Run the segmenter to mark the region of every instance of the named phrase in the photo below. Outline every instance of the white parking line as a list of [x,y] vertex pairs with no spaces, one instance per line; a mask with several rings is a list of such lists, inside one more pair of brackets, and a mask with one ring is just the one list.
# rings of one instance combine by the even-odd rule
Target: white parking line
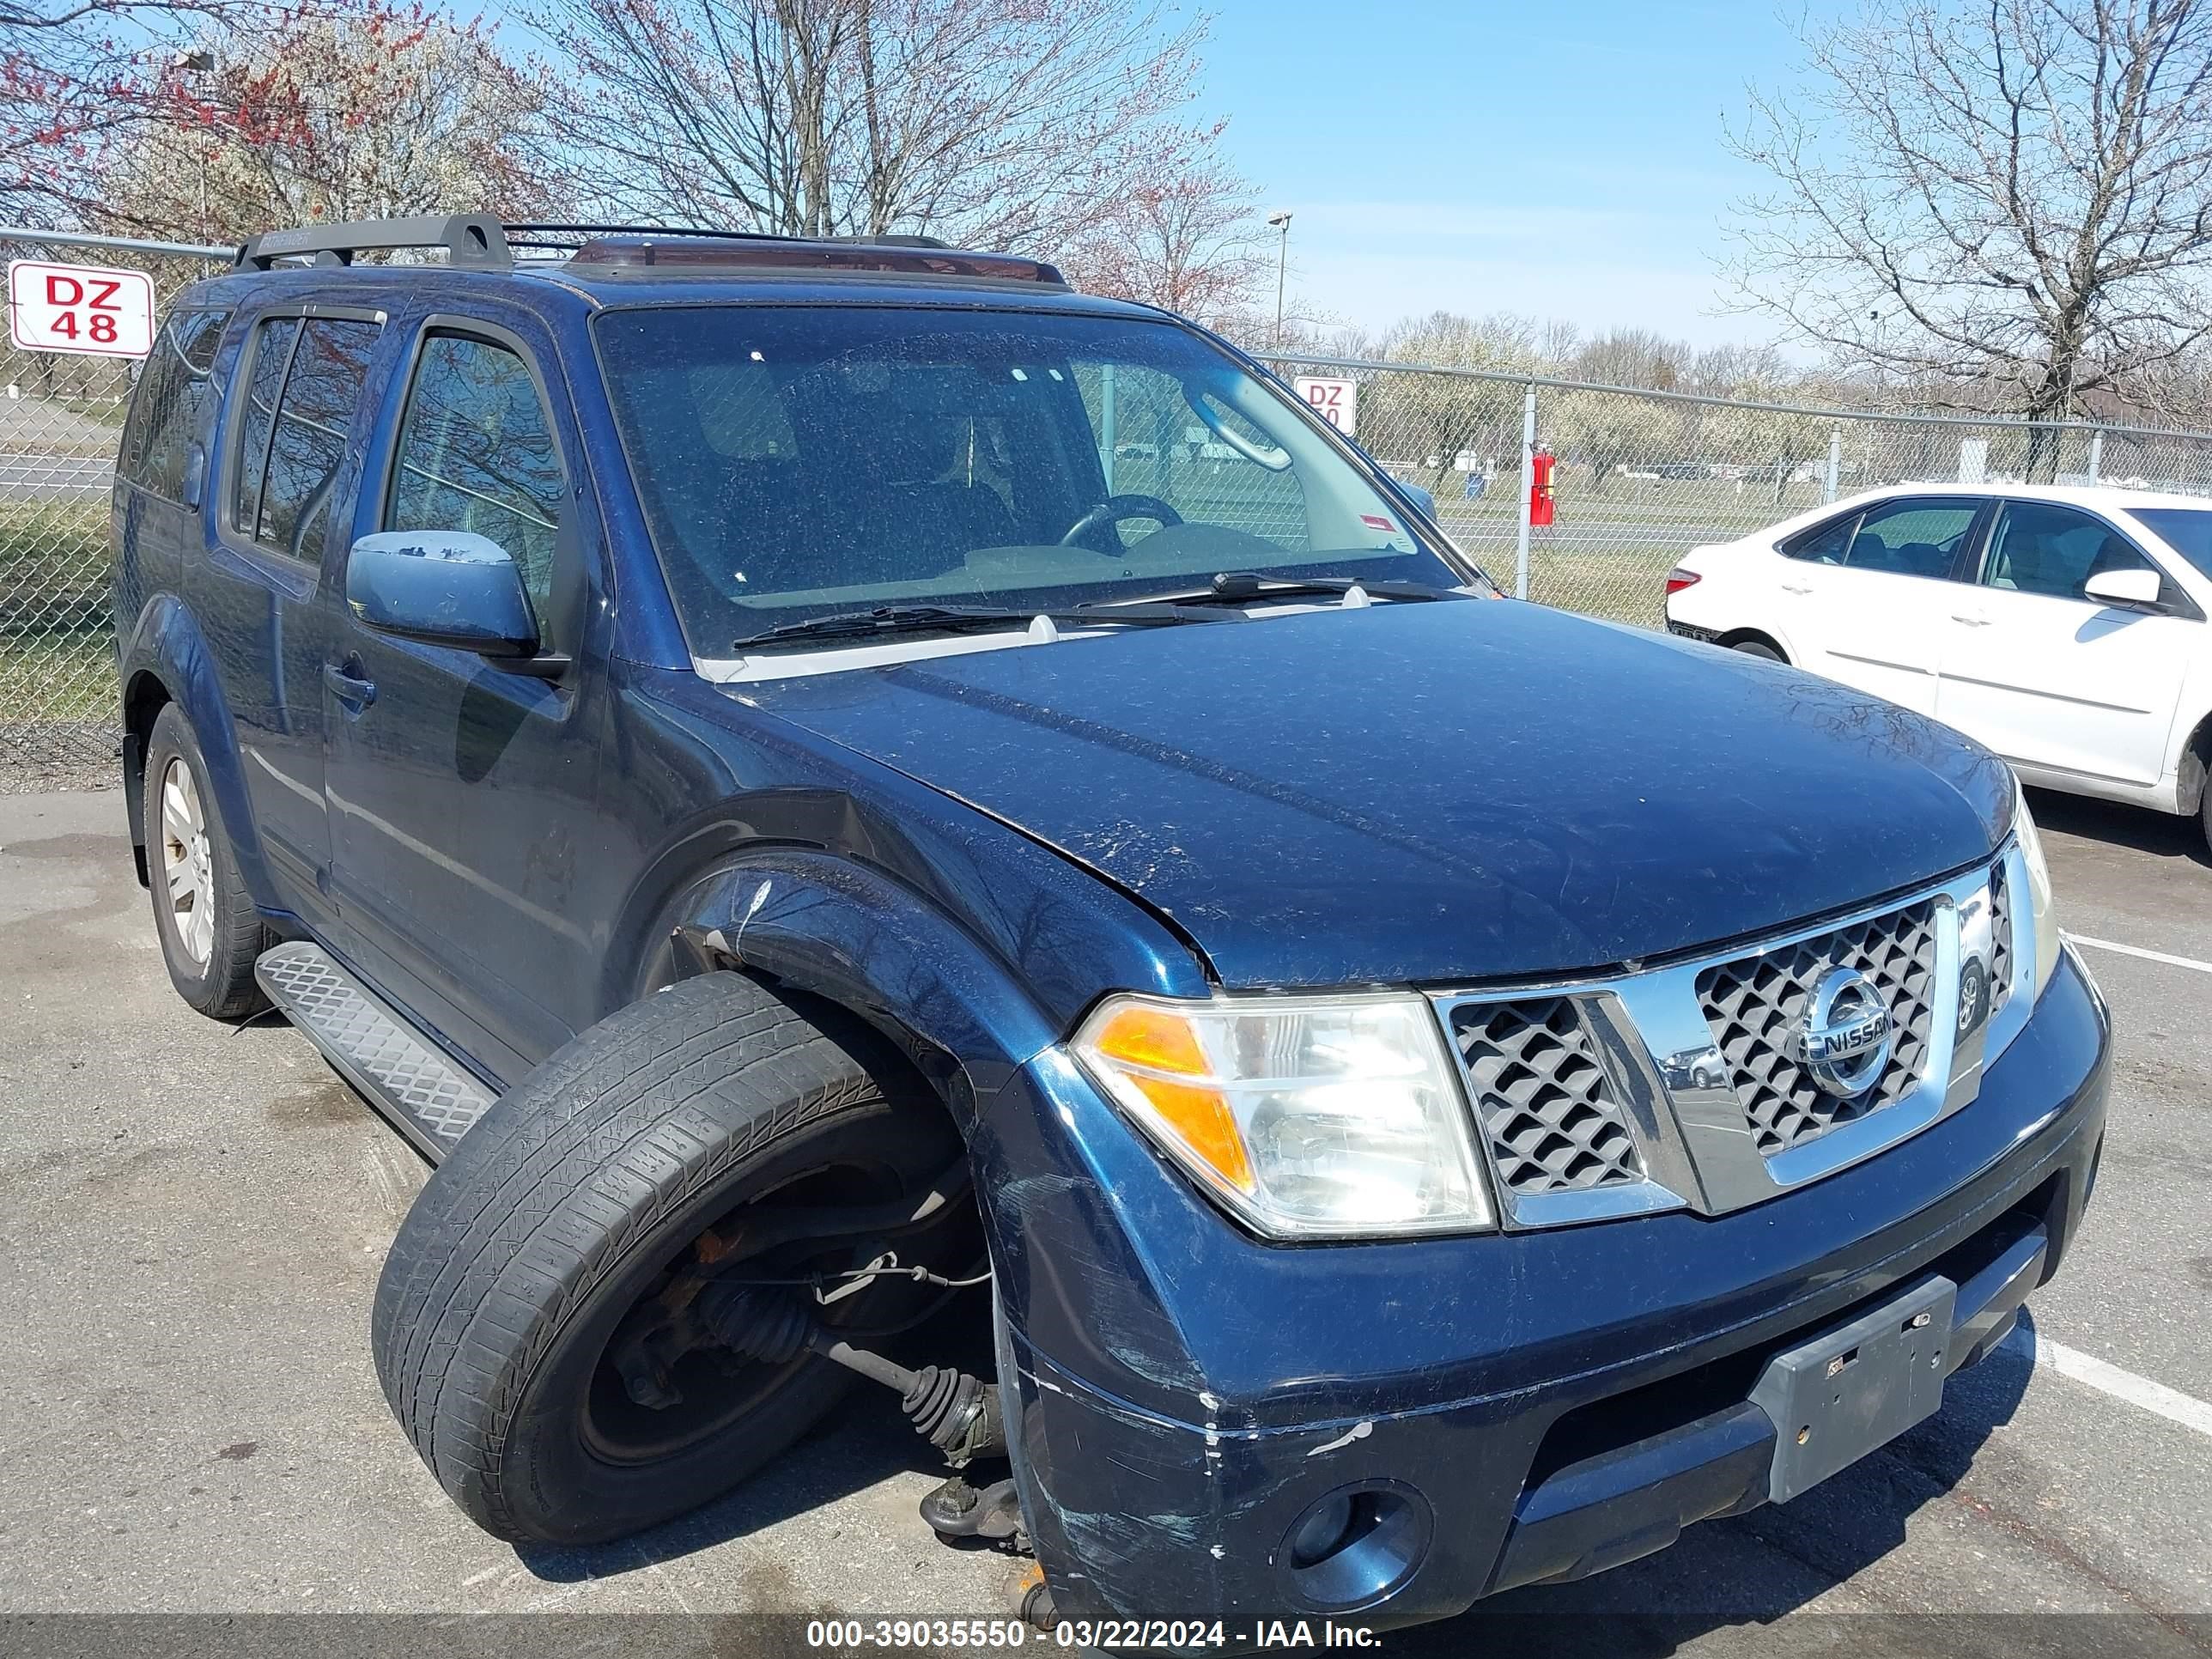
[[2065,937],[2075,944],[2212,975],[2212,963],[2206,962],[2119,943],[2104,940],[2069,932]]
[[2026,1327],[2017,1327],[1998,1347],[2179,1425],[2212,1437],[2212,1406],[2157,1382],[2028,1332]]

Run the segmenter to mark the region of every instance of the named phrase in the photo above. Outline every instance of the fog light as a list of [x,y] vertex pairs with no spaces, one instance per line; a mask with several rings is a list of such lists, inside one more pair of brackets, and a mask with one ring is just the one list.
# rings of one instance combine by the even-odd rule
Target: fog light
[[1304,1510],[1285,1534],[1277,1559],[1295,1597],[1310,1607],[1333,1613],[1372,1607],[1404,1587],[1425,1556],[1433,1528],[1429,1506],[1416,1491],[1397,1484],[1379,1482],[1338,1490],[1316,1500]]

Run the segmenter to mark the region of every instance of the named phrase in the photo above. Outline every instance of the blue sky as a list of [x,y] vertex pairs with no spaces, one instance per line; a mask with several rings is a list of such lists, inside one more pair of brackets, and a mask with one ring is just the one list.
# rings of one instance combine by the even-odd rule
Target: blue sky
[[1365,6],[1310,0],[1213,0],[1200,109],[1229,118],[1229,153],[1272,208],[1291,209],[1291,307],[1373,327],[1438,307],[1473,313],[1504,310],[1572,321],[1586,332],[1638,325],[1702,343],[1771,338],[1772,325],[1759,317],[1718,315],[1723,293],[1714,270],[1729,205],[1759,180],[1722,147],[1723,121],[1741,119],[1747,82],[1784,86],[1792,79],[1797,45],[1771,0],[1699,6],[1664,0],[1581,0],[1572,6],[1504,5],[1494,0],[1371,0]]

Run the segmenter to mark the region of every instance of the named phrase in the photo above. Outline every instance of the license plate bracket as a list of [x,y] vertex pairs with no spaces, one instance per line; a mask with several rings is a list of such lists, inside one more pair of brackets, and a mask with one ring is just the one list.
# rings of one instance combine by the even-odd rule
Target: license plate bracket
[[1784,1503],[1838,1472],[1934,1413],[1942,1406],[1957,1288],[1948,1279],[1932,1274],[1875,1310],[1771,1358],[1749,1395],[1775,1425],[1777,1443],[1770,1473],[1770,1498]]

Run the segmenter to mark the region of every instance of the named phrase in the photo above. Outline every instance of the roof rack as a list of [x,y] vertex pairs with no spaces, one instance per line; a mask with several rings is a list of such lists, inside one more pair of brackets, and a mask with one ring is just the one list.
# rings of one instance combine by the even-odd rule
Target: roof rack
[[361,252],[442,247],[452,267],[498,272],[514,269],[516,248],[567,253],[571,264],[621,268],[659,265],[836,272],[879,272],[990,279],[1066,286],[1061,272],[1050,264],[1018,255],[956,250],[932,236],[905,234],[810,239],[734,229],[532,222],[504,224],[489,215],[465,214],[301,227],[260,233],[238,249],[234,268],[268,270],[279,260],[306,259],[322,266],[350,266]]
[[256,234],[239,249],[234,267],[266,270],[279,258],[309,258],[317,264],[350,265],[361,252],[442,247],[454,267],[495,270],[512,269],[513,258],[503,227],[495,217],[483,215],[428,216],[274,230]]

